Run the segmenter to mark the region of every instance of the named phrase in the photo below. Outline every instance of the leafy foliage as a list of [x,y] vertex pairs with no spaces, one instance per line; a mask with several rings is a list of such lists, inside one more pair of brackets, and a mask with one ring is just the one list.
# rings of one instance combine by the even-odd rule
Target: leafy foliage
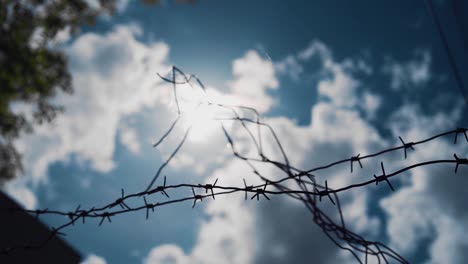
[[[31,132],[33,123],[50,122],[63,110],[62,106],[54,104],[51,100],[58,92],[72,93],[73,91],[70,72],[68,72],[66,56],[59,50],[54,48],[58,36],[64,32],[76,35],[81,25],[92,25],[100,14],[111,14],[115,7],[115,0],[98,0],[94,1],[76,0],[53,0],[49,1],[39,0],[0,0],[0,134],[0,185],[12,178],[22,171],[21,157],[11,142],[23,132]],[[26,103],[31,106],[33,115],[29,117],[12,111],[11,107],[12,103]]]

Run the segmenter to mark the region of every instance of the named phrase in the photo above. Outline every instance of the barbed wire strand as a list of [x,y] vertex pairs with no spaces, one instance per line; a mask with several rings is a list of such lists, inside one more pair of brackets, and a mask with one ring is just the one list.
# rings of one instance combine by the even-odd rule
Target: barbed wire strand
[[[149,219],[149,213],[159,207],[188,201],[192,201],[192,209],[206,198],[215,200],[216,196],[237,193],[245,193],[245,201],[251,193],[250,200],[270,199],[270,196],[279,196],[286,195],[303,203],[312,215],[312,220],[337,247],[350,253],[359,263],[368,262],[369,256],[375,257],[379,263],[389,263],[387,257],[399,263],[409,263],[401,255],[379,241],[369,241],[348,229],[345,223],[338,194],[353,189],[385,182],[393,192],[394,188],[389,179],[416,168],[439,164],[455,164],[454,174],[458,171],[459,165],[468,165],[468,159],[453,155],[454,159],[431,160],[413,164],[386,174],[384,162],[380,163],[382,171],[380,175],[374,175],[368,180],[332,189],[328,185],[327,181],[322,185],[317,183],[316,177],[312,173],[349,162],[353,174],[353,163],[358,162],[359,166],[363,167],[361,161],[377,157],[387,153],[404,150],[404,158],[407,159],[407,149],[415,150],[414,146],[424,144],[438,138],[454,135],[454,144],[457,144],[457,138],[463,134],[468,143],[467,128],[459,128],[438,134],[422,140],[407,143],[399,136],[402,145],[385,149],[375,153],[364,155],[358,155],[306,170],[302,170],[291,165],[284,149],[275,131],[269,124],[262,122],[259,112],[253,108],[237,105],[225,105],[211,102],[207,100],[206,104],[231,110],[233,117],[227,118],[215,118],[220,124],[226,140],[234,157],[244,161],[261,180],[262,184],[250,185],[243,179],[244,187],[226,186],[219,184],[217,178],[214,183],[198,184],[180,184],[168,185],[166,175],[162,186],[152,187],[170,161],[175,157],[184,144],[190,132],[190,126],[186,129],[182,139],[171,154],[159,167],[156,173],[144,191],[125,195],[125,190],[121,189],[120,197],[104,206],[87,209],[83,209],[79,206],[73,211],[68,212],[57,210],[33,210],[6,208],[0,209],[10,213],[25,212],[39,217],[43,215],[55,215],[68,217],[68,222],[51,229],[50,234],[39,243],[34,244],[30,241],[22,245],[14,245],[0,250],[0,255],[8,254],[21,250],[42,249],[54,236],[63,235],[62,230],[73,225],[81,218],[83,225],[86,218],[99,219],[99,227],[106,222],[112,223],[112,218],[122,214],[139,211],[145,211],[145,218]],[[158,74],[162,79],[173,84],[173,91],[178,111],[178,116],[163,135],[153,146],[157,147],[170,135],[184,113],[180,109],[177,93],[177,84],[189,84],[192,89],[196,89],[191,83],[194,79],[205,94],[207,92],[203,84],[195,75],[188,76],[175,66],[172,69],[172,80]],[[235,121],[240,123],[241,127],[252,141],[259,157],[247,157],[240,154],[235,147],[235,141],[224,125],[225,121]],[[263,143],[261,127],[265,127],[272,137],[281,154],[283,161],[276,161],[266,156],[263,151]],[[256,163],[269,164],[284,172],[286,176],[277,180],[272,180],[261,174],[254,164]],[[323,197],[327,197],[338,213],[339,219],[338,224],[320,208]],[[192,195],[176,198],[170,198],[168,191],[176,189],[188,189]],[[154,203],[148,202],[148,198],[158,193],[162,194],[167,200]],[[256,120],[244,117],[236,109],[252,112]],[[141,199],[141,206],[134,207],[127,205],[130,199]],[[256,125],[256,136],[249,128],[247,123]],[[290,180],[298,185],[296,189],[287,184]],[[176,81],[177,75],[181,75],[184,81]]]

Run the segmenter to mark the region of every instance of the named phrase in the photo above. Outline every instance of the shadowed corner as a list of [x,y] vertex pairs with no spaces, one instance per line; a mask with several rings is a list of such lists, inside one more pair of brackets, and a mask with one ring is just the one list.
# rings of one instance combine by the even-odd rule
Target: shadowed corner
[[[58,236],[60,233],[52,231],[35,217],[25,212],[22,206],[0,191],[0,202],[1,206],[0,215],[1,222],[0,229],[0,247],[4,251],[0,258],[0,263],[80,263],[83,257],[73,248]],[[33,250],[24,250],[19,254],[10,254],[14,249],[11,245],[22,245],[26,248],[29,247]],[[41,243],[47,239],[47,243],[36,251],[33,245]],[[24,241],[29,241],[26,245]],[[57,234],[52,236],[51,233]]]

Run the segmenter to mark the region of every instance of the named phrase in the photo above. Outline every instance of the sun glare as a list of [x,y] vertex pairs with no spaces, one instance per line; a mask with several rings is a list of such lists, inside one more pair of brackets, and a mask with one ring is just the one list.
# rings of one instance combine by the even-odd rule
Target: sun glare
[[202,104],[194,108],[183,113],[183,122],[187,128],[191,127],[190,133],[188,139],[193,142],[202,143],[206,143],[213,135],[216,130],[220,129],[220,125],[219,121],[215,120],[215,111],[216,109],[212,106]]
[[189,141],[197,143],[206,143],[212,137],[216,130],[220,129],[220,120],[215,120],[218,112],[223,111],[218,107],[208,103],[208,95],[201,90],[188,85],[182,85],[178,91],[178,101],[181,113],[181,120],[184,125],[185,129],[191,128],[188,137]]

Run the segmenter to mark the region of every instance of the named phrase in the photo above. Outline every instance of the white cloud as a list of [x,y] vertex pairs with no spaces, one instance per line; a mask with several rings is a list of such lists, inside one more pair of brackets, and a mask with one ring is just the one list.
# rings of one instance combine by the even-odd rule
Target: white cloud
[[430,69],[432,58],[430,52],[427,50],[421,50],[415,50],[415,57],[411,60],[404,62],[396,62],[392,57],[388,57],[382,69],[384,73],[389,75],[391,79],[391,88],[395,90],[399,90],[402,88],[406,88],[419,87],[425,84],[430,80],[431,76]]
[[189,264],[188,258],[182,250],[176,245],[168,244],[152,249],[149,254],[144,260],[144,264]]
[[105,259],[103,257],[92,254],[91,254],[86,257],[86,259],[80,264],[105,264],[107,263]]
[[[432,206],[430,201],[425,199],[424,195],[420,195],[420,191],[404,189],[401,190],[390,198],[382,200],[380,204],[388,214],[390,220],[387,226],[387,232],[396,249],[403,254],[410,253],[419,248],[420,243],[422,239],[428,239],[434,235],[432,223],[430,219],[436,216],[437,212]],[[418,208],[416,212],[414,208]]]
[[[128,6],[129,0],[118,0],[114,2],[116,9],[118,13],[125,11],[126,7]],[[101,5],[99,1],[97,0],[85,0],[85,1],[89,6],[92,9],[97,10],[101,8]],[[105,19],[108,17],[104,16]]]
[[118,0],[116,3],[116,7],[118,12],[124,12],[128,5],[128,3],[131,1],[127,0]]
[[468,231],[468,228],[466,224],[468,217],[458,218],[443,215],[436,218],[437,232],[437,238],[431,246],[430,248],[431,252],[431,259],[427,263],[442,263],[446,262],[451,263],[465,263],[468,256],[467,250],[468,248],[468,240],[465,235]]
[[55,44],[61,44],[65,43],[71,39],[71,28],[68,26],[66,26],[66,27],[58,31],[53,41],[54,41]]
[[[303,260],[317,257],[315,250],[298,250],[307,245],[320,250],[319,261],[332,263],[343,260],[339,251],[313,223],[311,214],[301,205],[283,199],[272,202],[261,201],[257,206],[250,201],[244,202],[242,194],[237,196],[221,197],[203,204],[206,213],[209,217],[203,221],[199,230],[196,244],[190,252],[186,253],[173,245],[169,246],[169,251],[164,245],[153,248],[146,259],[150,259],[154,252],[167,252],[177,256],[176,259],[193,263],[283,263],[285,259]],[[357,93],[358,82],[345,70],[347,66],[334,61],[325,45],[317,42],[314,46],[314,51],[301,52],[301,59],[309,59],[313,52],[318,52],[324,67],[331,72],[329,78],[319,82],[317,87],[328,98],[327,102],[321,101],[311,108],[311,125],[301,126],[289,119],[283,117],[267,118],[263,120],[274,127],[292,164],[304,168],[322,164],[336,159],[349,157],[360,152],[369,152],[385,144],[375,129],[367,123],[349,101],[355,101],[360,97]],[[357,232],[374,235],[378,233],[380,222],[376,217],[367,217],[368,194],[365,190],[354,194],[346,194],[342,196],[342,204],[348,226]],[[213,182],[217,177],[221,185],[242,186],[242,178],[246,178],[249,184],[259,183],[259,180],[244,163],[231,157],[222,163],[220,168],[213,172],[206,182]],[[320,175],[320,181],[328,180],[333,187],[363,180],[360,174],[349,175],[348,166],[344,169],[327,174]],[[239,126],[235,125],[229,130],[237,143],[235,147],[248,156],[257,155],[246,133],[240,133]],[[272,137],[264,129],[262,137],[265,141],[264,150],[272,159],[281,159],[278,148],[274,146]],[[256,164],[258,171],[272,179],[276,179],[282,175],[277,169],[270,166]],[[257,65],[258,56],[248,52],[243,62],[251,61],[253,65]],[[272,102],[263,96],[257,96],[257,105]],[[293,232],[298,225],[308,231]],[[252,66],[242,65],[247,70]],[[238,71],[233,71],[249,73],[252,71]],[[337,210],[333,206],[329,210]],[[272,209],[271,203],[275,203]]]
[[[45,179],[49,165],[58,161],[67,161],[73,152],[79,161],[89,161],[92,168],[98,171],[107,172],[114,168],[113,156],[117,129],[122,118],[135,113],[146,107],[151,107],[159,100],[156,87],[160,84],[161,80],[153,73],[167,70],[166,61],[169,49],[165,43],[156,42],[146,45],[136,40],[135,36],[142,32],[135,24],[128,26],[118,26],[112,31],[104,35],[88,33],[81,36],[68,46],[65,51],[69,55],[75,93],[73,96],[61,95],[56,99],[58,103],[66,106],[66,112],[60,116],[52,123],[36,127],[34,134],[23,136],[16,144],[23,154],[27,172],[37,181]],[[127,144],[129,139],[128,131],[123,131]],[[131,150],[137,150],[136,144],[132,144]]]
[[[101,35],[90,33],[82,35],[64,48],[69,57],[75,94],[71,96],[59,96],[56,102],[66,106],[66,112],[58,117],[53,123],[37,127],[34,134],[24,136],[15,144],[23,155],[27,174],[31,175],[35,183],[46,179],[48,167],[55,162],[69,162],[71,155],[81,164],[89,164],[92,169],[106,173],[113,169],[115,165],[113,159],[117,132],[120,128],[119,142],[132,152],[137,153],[141,151],[141,142],[137,139],[138,131],[121,122],[127,117],[148,109],[158,114],[157,126],[153,127],[156,135],[161,135],[175,117],[175,113],[166,110],[167,106],[175,110],[171,87],[160,79],[155,73],[166,73],[170,69],[166,63],[169,47],[165,43],[157,42],[145,44],[135,39],[142,34],[142,29],[135,24],[123,26],[117,26],[111,32]],[[268,90],[277,88],[278,84],[272,62],[262,58],[254,51],[248,51],[245,55],[233,62],[233,80],[229,81],[230,93],[220,93],[208,86],[208,93],[223,103],[234,104],[240,103],[256,107],[261,111],[267,111],[275,102],[268,94]],[[227,149],[218,152],[213,144],[202,144],[208,140],[212,143],[224,143],[223,133],[208,134],[209,122],[205,122],[203,116],[198,116],[191,133],[189,143],[184,146],[184,151],[171,162],[170,166],[185,168],[190,167],[200,174],[208,169],[208,164],[223,162]],[[165,157],[171,153],[174,143],[178,143],[187,123],[181,122],[169,139],[159,149]],[[28,107],[16,106],[16,111],[28,112]],[[193,159],[193,153],[197,153],[199,159]],[[180,95],[191,89],[182,89]],[[165,111],[165,115],[161,117],[161,111]],[[149,122],[154,123],[154,115]],[[216,123],[215,130],[220,127]]]
[[302,72],[303,72],[303,68],[299,63],[296,58],[292,55],[287,56],[287,57],[280,61],[275,63],[275,68],[279,74],[285,74],[295,81],[299,81],[299,77]]
[[[165,72],[168,46],[163,43],[142,44],[134,38],[142,32],[137,26],[119,26],[106,35],[84,34],[68,47],[77,94],[71,97],[60,97],[58,102],[67,105],[67,112],[50,125],[39,127],[34,135],[27,136],[17,143],[19,148],[24,154],[31,174],[36,178],[43,178],[49,165],[57,161],[66,161],[73,152],[80,160],[90,161],[91,167],[104,173],[112,169],[115,138],[120,127],[120,142],[136,154],[141,148],[136,136],[137,132],[121,124],[122,119],[148,107],[161,114],[162,106],[170,101],[171,89],[155,89],[160,80],[154,76],[154,72]],[[380,104],[380,96],[369,92],[359,93],[362,83],[353,76],[353,70],[372,75],[372,68],[359,60],[335,61],[328,46],[315,40],[307,48],[277,64],[262,58],[254,51],[248,51],[243,57],[233,61],[233,79],[229,83],[230,90],[223,94],[208,86],[208,93],[224,102],[253,106],[265,114],[276,102],[267,92],[280,87],[275,73],[288,73],[293,79],[301,73],[301,64],[317,55],[326,74],[315,86],[322,98],[311,109],[311,125],[301,126],[286,117],[265,118],[275,128],[292,163],[303,169],[360,153],[368,153],[387,144],[378,133],[358,112],[358,107],[362,107],[368,117],[372,117]],[[288,255],[299,259],[312,257],[313,250],[300,250],[302,245],[311,245],[320,249],[321,261],[338,262],[340,256],[336,247],[324,243],[325,236],[314,225],[308,212],[301,206],[283,201],[279,203],[285,211],[269,208],[270,203],[259,203],[258,207],[243,202],[243,194],[202,203],[208,218],[202,221],[195,245],[187,254],[176,245],[161,245],[151,250],[145,259],[145,263],[226,263],[281,262]],[[464,256],[465,237],[458,235],[466,229],[463,202],[464,184],[454,181],[448,183],[430,175],[443,173],[436,170],[422,170],[413,174],[409,185],[380,203],[389,216],[387,229],[392,245],[406,252],[415,251],[415,244],[425,238],[434,237],[430,252],[433,262],[445,260],[453,264]],[[216,170],[205,180],[212,183],[216,177],[224,185],[240,185],[244,176],[250,184],[258,180],[241,161],[228,159],[229,149],[218,147],[226,144],[222,133],[205,135],[209,142],[192,140],[172,163],[173,167],[191,168],[200,175],[210,167]],[[441,114],[431,118],[422,118],[415,106],[406,106],[394,114],[390,127],[393,135],[403,135],[405,139],[421,138],[453,123],[461,113],[455,111],[451,117]],[[342,195],[343,211],[351,229],[375,237],[382,223],[377,218],[368,216],[369,192],[362,188],[359,193],[350,192]],[[412,84],[419,85],[428,81],[431,58],[429,52],[421,52],[420,59],[401,64],[391,62],[384,71],[391,75],[394,89]],[[371,175],[372,165],[366,164],[365,169],[349,176],[348,166],[326,173],[317,173],[321,183],[327,178],[331,187],[336,187],[362,181],[362,175]],[[231,127],[241,153],[255,154],[246,135],[239,132],[238,127]],[[179,141],[184,127],[183,123],[159,149],[166,156]],[[273,232],[279,228],[286,229],[297,226],[298,221],[311,226],[306,236],[293,232]],[[159,134],[175,115],[166,111],[155,129]],[[277,150],[265,134],[265,150],[275,158],[281,158]],[[441,144],[426,153],[450,154],[448,145]],[[266,166],[259,166],[261,171],[273,179],[279,176],[278,171]],[[431,158],[417,153],[409,158]],[[284,211],[298,216],[294,218],[284,217]],[[271,230],[263,237],[257,234],[263,230]],[[29,196],[23,189],[17,196]],[[264,239],[271,247],[259,244]]]
[[346,73],[344,69],[341,65],[333,63],[324,65],[326,69],[332,72],[332,76],[330,79],[326,79],[319,82],[318,86],[318,90],[319,94],[328,98],[336,105],[342,107],[351,107],[355,106],[357,102],[355,94],[356,90],[359,85],[359,82]]
[[[408,254],[413,254],[420,249],[420,242],[425,240],[430,242],[428,263],[464,263],[467,257],[468,239],[460,234],[468,231],[466,207],[466,187],[468,180],[463,175],[468,175],[467,166],[459,168],[458,174],[454,174],[452,166],[435,165],[430,167],[425,167],[414,170],[408,176],[407,185],[380,202],[381,207],[388,215],[387,232],[393,245],[402,252]],[[425,116],[417,106],[405,106],[395,114],[391,125],[394,135],[400,135],[404,138],[411,139],[420,139],[454,126],[455,122],[460,116],[460,106],[449,114],[440,113],[430,116]],[[468,154],[464,142],[454,146],[451,138],[447,141],[439,140],[417,148],[409,157],[411,162],[451,158],[454,152],[465,158]]]
[[101,6],[99,1],[97,0],[85,0],[86,4],[92,9],[98,10]]
[[322,58],[322,61],[328,62],[331,58],[332,57],[331,53],[329,49],[325,44],[320,41],[316,40],[314,40],[303,50],[299,52],[297,57],[301,60],[306,61],[310,60],[313,56],[318,55]]
[[29,209],[36,209],[38,204],[38,202],[36,196],[33,191],[29,188],[28,188],[24,182],[25,181],[16,181],[14,182],[9,182],[6,184],[5,191],[14,199],[21,204],[24,208]]
[[141,148],[136,129],[133,128],[126,125],[122,125],[120,129],[120,139],[119,137],[121,144],[122,144],[127,147],[128,150],[135,154],[139,154],[141,152]]
[[[215,201],[204,201],[199,206],[203,206],[206,214],[210,217],[201,222],[196,242],[190,253],[185,253],[176,245],[167,244],[157,246],[151,250],[145,259],[145,263],[164,263],[161,259],[173,259],[173,263],[251,263],[253,259],[255,251],[254,224],[254,215],[250,208],[243,202],[243,194],[235,196],[218,196]],[[233,160],[215,172],[205,182],[213,182],[215,178],[219,178],[218,184],[240,186],[242,181],[239,175],[243,175],[250,183],[252,177],[250,170],[245,164],[237,160]]]
[[33,32],[28,42],[28,44],[31,49],[35,49],[39,47],[42,43],[44,40],[44,35],[43,37],[44,32],[44,28],[42,27],[37,27]]
[[[246,263],[263,262],[283,263],[285,258],[299,260],[313,257],[318,252],[313,250],[299,252],[305,243],[321,251],[320,261],[333,263],[342,257],[339,251],[315,225],[309,212],[303,206],[276,199],[272,202],[261,201],[257,206],[250,201],[243,202],[243,194],[224,197],[220,197],[213,201],[201,204],[209,218],[201,223],[196,244],[191,251],[185,254],[176,254],[178,259],[192,263]],[[292,163],[304,168],[317,163],[322,164],[335,158],[343,158],[360,151],[368,150],[380,144],[380,136],[354,111],[339,109],[330,103],[320,103],[312,108],[313,122],[310,126],[299,126],[287,118],[269,118],[265,120],[275,128]],[[355,231],[367,234],[377,234],[380,223],[377,218],[368,218],[367,213],[368,194],[364,191],[342,196],[342,204],[348,225]],[[259,183],[258,179],[242,161],[229,159],[205,181],[212,182],[219,177],[219,184],[230,186],[242,186],[242,178],[246,177],[248,184]],[[331,177],[326,174],[321,175],[320,182],[327,178],[333,186],[343,185],[353,181],[362,181],[361,175],[349,176],[346,166],[346,173],[342,171]],[[249,156],[256,154],[249,146],[245,135],[234,132],[239,148],[245,149]],[[278,178],[281,174],[275,169],[268,166],[258,166],[258,171],[272,179]],[[273,158],[279,158],[278,150],[272,146],[271,140],[264,146],[266,151]],[[308,234],[293,232],[293,226],[298,226],[298,220]],[[148,260],[154,252],[160,252],[158,245],[149,253]],[[182,250],[173,248],[169,252],[180,252]],[[326,150],[327,155],[323,155],[322,150]],[[352,133],[352,131],[360,131],[363,133]],[[295,218],[285,216],[298,215]],[[267,136],[263,135],[264,140],[268,140]],[[274,232],[279,228],[282,232]],[[268,230],[268,235],[262,234]]]
[[368,75],[371,75],[373,73],[373,69],[366,61],[362,59],[358,59],[356,63],[356,68]]
[[233,65],[233,72],[234,80],[230,81],[229,85],[231,89],[230,92],[234,95],[241,96],[243,105],[254,107],[261,112],[265,112],[271,108],[274,103],[274,101],[272,97],[268,95],[268,90],[273,89],[277,89],[279,84],[275,76],[275,69],[273,63],[267,59],[263,59],[256,51],[250,50],[242,58],[234,60]]
[[365,91],[362,97],[363,102],[361,104],[367,116],[372,120],[375,116],[376,112],[380,106],[381,104],[381,97],[375,94]]
[[329,100],[338,107],[354,107],[360,102],[365,101],[362,105],[369,117],[379,107],[379,100],[377,95],[366,93],[359,97],[357,93],[361,83],[351,74],[354,72],[362,72],[368,75],[374,73],[372,68],[363,58],[352,59],[348,58],[340,62],[336,61],[331,50],[323,43],[315,39],[304,49],[298,52],[296,56],[289,55],[281,61],[274,64],[279,73],[290,75],[292,79],[297,81],[300,75],[304,70],[302,64],[308,62],[317,56],[322,67],[321,74],[327,77],[322,77],[318,84],[318,94],[323,97]]

